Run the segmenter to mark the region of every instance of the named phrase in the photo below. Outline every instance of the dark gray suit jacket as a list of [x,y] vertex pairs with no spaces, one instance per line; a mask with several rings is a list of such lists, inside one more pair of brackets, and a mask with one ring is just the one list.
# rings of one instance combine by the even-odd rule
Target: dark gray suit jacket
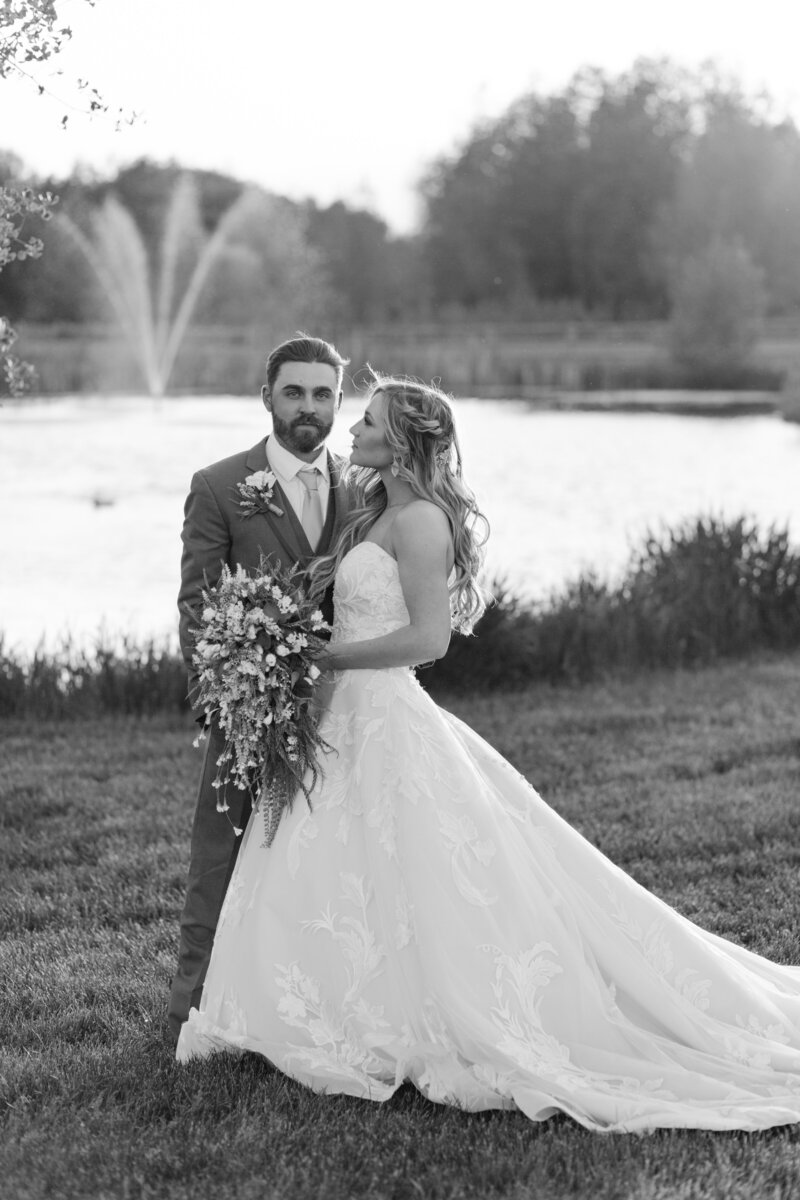
[[[283,567],[306,566],[313,557],[327,553],[336,543],[343,519],[349,510],[351,499],[340,479],[345,460],[328,453],[330,488],[327,515],[319,546],[313,553],[304,531],[282,489],[276,484],[273,494],[274,503],[284,512],[280,517],[270,512],[245,517],[239,503],[241,499],[236,486],[252,473],[268,469],[265,439],[250,449],[210,465],[194,474],[185,506],[185,518],[182,533],[181,585],[178,599],[181,649],[189,671],[189,694],[191,700],[197,680],[191,661],[194,642],[190,632],[196,625],[203,587],[215,585],[224,563],[233,569],[239,564],[250,570],[257,570],[261,553],[280,562]],[[322,606],[327,619],[331,619],[330,602]]]

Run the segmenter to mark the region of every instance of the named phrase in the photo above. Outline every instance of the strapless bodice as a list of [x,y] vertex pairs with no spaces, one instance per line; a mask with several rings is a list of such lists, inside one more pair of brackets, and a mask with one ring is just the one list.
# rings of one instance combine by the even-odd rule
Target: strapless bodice
[[403,597],[396,560],[376,543],[365,541],[358,544],[342,559],[337,572],[334,588],[334,618],[332,643],[360,640],[381,636],[409,624],[409,615]]

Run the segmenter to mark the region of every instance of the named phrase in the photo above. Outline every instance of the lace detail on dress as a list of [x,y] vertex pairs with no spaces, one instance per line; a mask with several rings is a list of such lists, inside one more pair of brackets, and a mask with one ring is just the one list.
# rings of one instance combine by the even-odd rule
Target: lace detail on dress
[[409,624],[409,616],[399,584],[399,575],[396,561],[375,542],[362,542],[355,546],[340,563],[334,586],[334,621],[331,643],[362,640],[383,635]]

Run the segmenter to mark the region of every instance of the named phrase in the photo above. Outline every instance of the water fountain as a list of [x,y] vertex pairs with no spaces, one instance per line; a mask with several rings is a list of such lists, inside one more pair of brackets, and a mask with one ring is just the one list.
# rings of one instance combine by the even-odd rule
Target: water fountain
[[[238,226],[252,218],[265,198],[256,188],[246,188],[223,215],[210,237],[202,235],[196,186],[190,176],[182,176],[176,184],[167,209],[159,256],[157,286],[154,293],[147,250],[141,233],[130,213],[115,196],[109,195],[93,217],[91,238],[65,213],[58,214],[58,223],[80,248],[90,266],[140,368],[150,396],[163,397],[176,362],[177,356],[203,289],[224,248]],[[182,293],[178,294],[180,266],[194,250],[195,260]],[[199,251],[192,245],[200,239]]]

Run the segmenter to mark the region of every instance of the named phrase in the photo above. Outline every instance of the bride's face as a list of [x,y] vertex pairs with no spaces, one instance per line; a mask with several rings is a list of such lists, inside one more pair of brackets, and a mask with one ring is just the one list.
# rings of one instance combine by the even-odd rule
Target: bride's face
[[349,459],[353,465],[368,467],[379,470],[392,464],[393,455],[386,438],[385,409],[386,400],[382,392],[376,392],[372,397],[361,420],[351,427],[350,431],[353,436],[352,451]]

